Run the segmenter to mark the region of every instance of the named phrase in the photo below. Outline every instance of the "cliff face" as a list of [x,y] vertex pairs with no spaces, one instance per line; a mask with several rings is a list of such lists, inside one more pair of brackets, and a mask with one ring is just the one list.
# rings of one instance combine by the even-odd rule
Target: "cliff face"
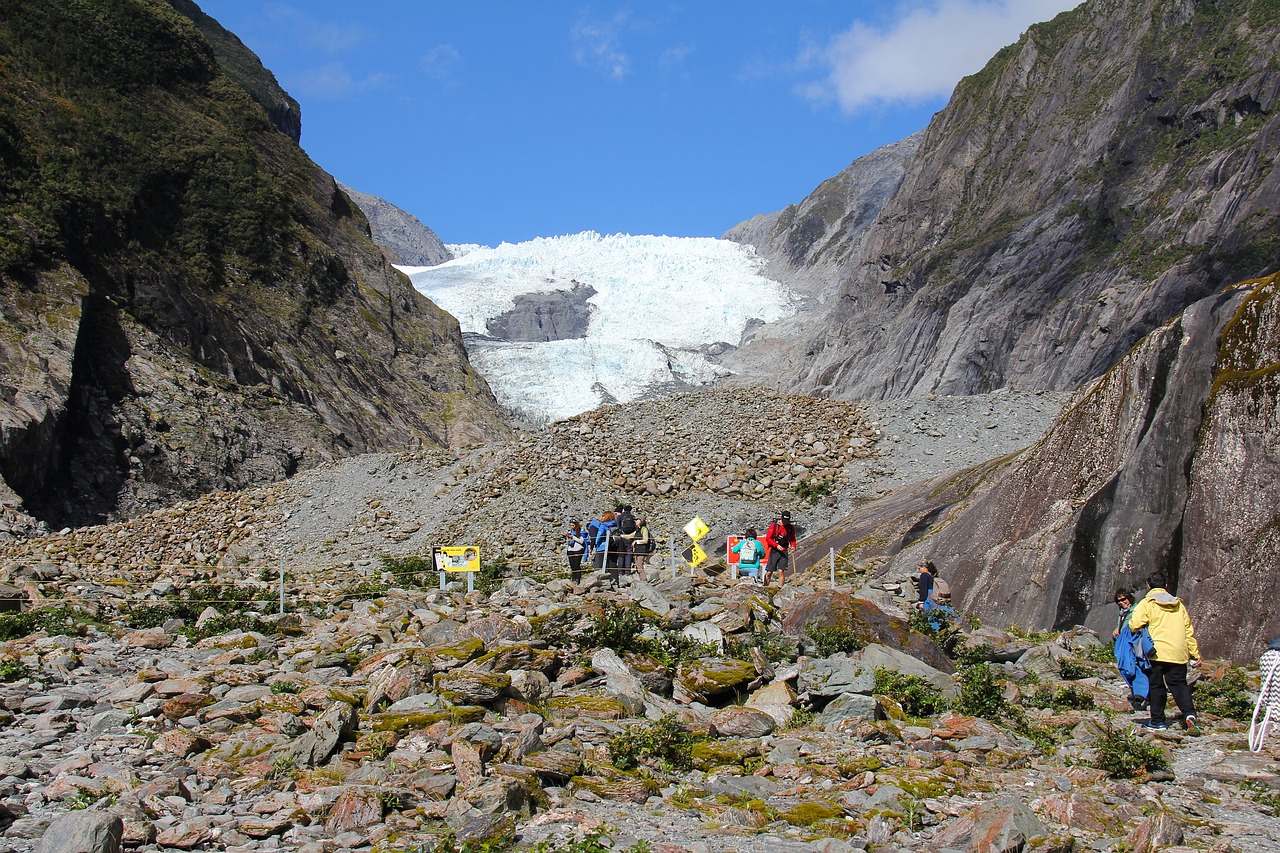
[[393,263],[409,266],[433,266],[452,259],[453,255],[436,234],[410,213],[378,197],[357,191],[343,184],[338,185],[353,200],[368,219],[374,240],[388,252]]
[[[1000,388],[1071,390],[1104,372],[1144,335],[1225,284],[1273,272],[1280,264],[1280,174],[1273,167],[1280,152],[1280,65],[1280,9],[1262,0],[1204,3],[1145,0],[1093,0],[1029,31],[961,85],[924,133],[900,184],[855,246],[821,246],[804,256],[809,267],[838,264],[841,283],[824,316],[814,322],[779,383],[783,388],[846,399],[983,392]],[[790,234],[774,234],[759,247],[776,264],[786,262],[806,226],[798,220]]]
[[0,471],[27,511],[54,526],[127,515],[184,497],[271,481],[327,459],[373,449],[464,444],[506,431],[494,399],[466,359],[456,321],[419,295],[370,240],[368,222],[347,198],[220,68],[213,51],[189,19],[160,0],[66,3],[33,0],[0,13],[0,317]]
[[1280,275],[1204,299],[1144,339],[1108,373],[1079,392],[1044,438],[1016,458],[941,482],[920,484],[863,513],[856,513],[823,538],[825,547],[852,547],[851,558],[891,557],[890,570],[905,573],[918,559],[931,558],[943,569],[962,608],[996,622],[1060,628],[1082,623],[1109,632],[1116,614],[1111,595],[1119,585],[1144,589],[1144,578],[1162,570],[1190,608],[1207,655],[1254,660],[1270,639],[1280,634],[1280,614],[1265,604],[1279,595],[1280,463]]

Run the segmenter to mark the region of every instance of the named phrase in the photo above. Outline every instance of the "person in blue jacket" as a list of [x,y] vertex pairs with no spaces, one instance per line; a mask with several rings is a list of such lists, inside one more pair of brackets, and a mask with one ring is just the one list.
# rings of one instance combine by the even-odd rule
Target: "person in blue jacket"
[[1141,634],[1133,632],[1129,626],[1129,618],[1137,602],[1132,591],[1122,587],[1115,592],[1114,600],[1120,610],[1117,626],[1113,634],[1113,652],[1117,667],[1130,689],[1129,702],[1135,711],[1146,710],[1148,703],[1149,684],[1148,673],[1150,665],[1143,651]]

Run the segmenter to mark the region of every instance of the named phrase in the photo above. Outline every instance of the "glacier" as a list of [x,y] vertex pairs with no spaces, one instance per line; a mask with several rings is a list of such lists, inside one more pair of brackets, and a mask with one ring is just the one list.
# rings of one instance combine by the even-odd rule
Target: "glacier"
[[[764,275],[764,263],[752,247],[722,239],[583,233],[496,246],[449,245],[455,259],[430,267],[398,267],[410,278],[415,288],[458,319],[472,363],[489,383],[499,402],[517,417],[532,424],[560,420],[609,402],[624,403],[711,384],[729,374],[713,360],[715,355],[737,344],[750,324],[773,322],[796,312],[800,300],[781,283]],[[596,292],[586,300],[591,314],[583,337],[539,342],[507,341],[489,336],[489,322],[513,310],[522,295],[572,291],[585,285]]]

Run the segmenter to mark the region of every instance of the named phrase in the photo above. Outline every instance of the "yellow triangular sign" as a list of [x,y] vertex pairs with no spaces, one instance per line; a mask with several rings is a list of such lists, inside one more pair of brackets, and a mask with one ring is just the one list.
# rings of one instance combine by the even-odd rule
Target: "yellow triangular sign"
[[681,555],[691,567],[696,567],[707,559],[707,554],[695,541],[690,547],[685,549]]
[[700,518],[696,517],[682,528],[687,535],[696,542],[702,538],[710,532],[710,528]]

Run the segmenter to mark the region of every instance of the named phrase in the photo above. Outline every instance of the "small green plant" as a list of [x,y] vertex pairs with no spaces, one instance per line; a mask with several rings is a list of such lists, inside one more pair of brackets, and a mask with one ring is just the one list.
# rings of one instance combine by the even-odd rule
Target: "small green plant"
[[1093,697],[1073,685],[1068,685],[1056,690],[1048,685],[1038,688],[1030,698],[1029,704],[1036,708],[1052,709],[1058,711],[1091,709],[1095,707],[1095,701]]
[[10,683],[26,678],[34,677],[35,671],[30,667],[17,660],[11,659],[0,660],[0,682],[6,683]]
[[787,730],[793,730],[805,728],[812,724],[817,716],[816,712],[811,708],[804,705],[796,707],[792,716],[785,728]]
[[272,684],[270,689],[273,694],[295,694],[300,692],[303,686],[298,683],[289,681],[277,681]]
[[1239,784],[1241,789],[1248,797],[1261,806],[1270,810],[1271,816],[1280,816],[1280,792],[1256,780],[1247,780]]
[[[603,826],[588,831],[580,838],[571,838],[558,837],[552,840],[539,842],[529,849],[531,853],[615,853],[615,843],[613,835],[616,831],[613,827]],[[647,841],[637,841],[621,853],[650,853],[652,847]]]
[[772,662],[790,661],[795,659],[797,652],[794,641],[779,632],[774,634],[758,628],[747,635],[736,635],[726,638],[725,650],[727,655],[740,660],[751,661],[750,651],[755,648],[768,660]]
[[118,798],[118,792],[105,792],[82,786],[77,786],[76,792],[64,800],[71,810],[86,810],[98,804],[106,806],[114,805]]
[[631,770],[643,764],[653,766],[664,772],[689,769],[692,765],[692,748],[700,739],[688,731],[674,714],[667,714],[655,721],[629,726],[611,740],[609,744],[611,758],[615,767],[622,770]]
[[832,483],[828,480],[821,480],[811,479],[798,482],[792,486],[791,491],[801,499],[811,504],[815,504],[823,497],[832,493]]
[[1202,678],[1194,684],[1194,703],[1200,711],[1221,717],[1244,721],[1251,720],[1254,703],[1248,692],[1249,686],[1245,673],[1240,667],[1231,666],[1217,679],[1213,680]]
[[1090,645],[1078,650],[1076,654],[1081,658],[1097,664],[1112,665],[1115,663],[1114,651],[1112,646],[1104,644],[1098,644],[1096,645]]
[[816,656],[825,658],[841,652],[846,653],[856,652],[867,645],[866,640],[850,627],[846,626],[828,626],[822,627],[812,626],[805,629],[804,634],[814,643]]
[[1096,743],[1096,755],[1093,766],[1114,778],[1132,778],[1155,772],[1167,771],[1170,766],[1167,756],[1157,743],[1140,737],[1130,730],[1108,727]]
[[1070,658],[1064,658],[1060,661],[1059,670],[1061,677],[1065,680],[1079,680],[1090,677],[1093,673],[1093,667],[1090,665],[1081,661]]
[[275,779],[295,778],[298,772],[298,767],[294,757],[287,754],[279,754],[272,760],[272,769],[269,777]]
[[1008,633],[1012,636],[1038,644],[1049,642],[1057,637],[1061,632],[1040,630],[1033,630],[1016,624],[1010,625],[1007,629]]
[[874,673],[875,679],[875,692],[889,697],[899,703],[905,713],[913,717],[928,717],[946,710],[947,703],[941,691],[931,685],[923,677],[878,668]]

